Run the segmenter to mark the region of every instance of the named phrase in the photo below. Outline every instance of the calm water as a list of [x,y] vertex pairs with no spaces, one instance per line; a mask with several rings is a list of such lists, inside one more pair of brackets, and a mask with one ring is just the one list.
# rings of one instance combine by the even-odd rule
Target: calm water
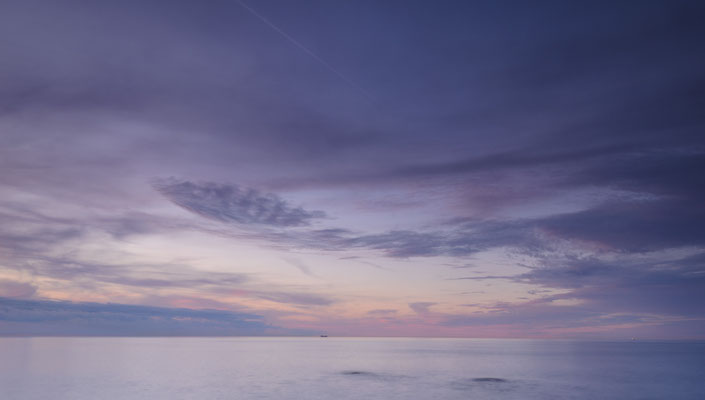
[[705,399],[705,343],[656,343],[634,342],[623,343],[511,340],[333,338],[0,338],[0,400],[49,399],[91,400],[100,399],[170,399],[336,399],[394,400],[430,399]]

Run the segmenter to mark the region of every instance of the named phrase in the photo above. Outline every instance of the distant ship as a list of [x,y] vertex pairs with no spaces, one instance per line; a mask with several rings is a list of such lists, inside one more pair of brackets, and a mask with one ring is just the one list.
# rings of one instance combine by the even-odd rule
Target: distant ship
[[323,334],[321,335],[319,336],[321,337],[328,337],[328,335]]

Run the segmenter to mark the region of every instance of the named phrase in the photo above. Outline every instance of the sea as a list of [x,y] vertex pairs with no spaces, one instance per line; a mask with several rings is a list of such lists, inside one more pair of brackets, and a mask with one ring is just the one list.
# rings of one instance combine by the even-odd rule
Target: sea
[[555,340],[459,339],[298,337],[138,338],[34,337],[30,338],[0,338],[0,400],[88,400],[271,399],[334,400],[359,399],[369,400],[540,399],[628,399],[705,400],[705,342],[594,342]]

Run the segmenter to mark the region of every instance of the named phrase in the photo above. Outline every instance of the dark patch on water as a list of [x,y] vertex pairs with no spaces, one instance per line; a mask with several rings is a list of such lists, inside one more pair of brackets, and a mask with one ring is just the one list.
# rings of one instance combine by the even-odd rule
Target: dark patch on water
[[494,392],[510,392],[518,390],[521,385],[519,381],[512,381],[507,379],[494,377],[480,377],[476,378],[471,378],[458,380],[451,382],[451,386],[453,389],[472,392],[476,391],[483,392],[489,391]]
[[384,373],[379,373],[361,370],[346,370],[339,373],[342,375],[348,376],[352,378],[356,377],[360,379],[380,381],[389,382],[397,381],[401,379],[408,378],[403,375],[399,375]]
[[506,379],[490,377],[482,377],[480,378],[476,378],[472,379],[472,381],[477,382],[484,382],[503,383],[508,381]]
[[342,374],[345,375],[351,375],[362,376],[375,377],[378,375],[376,374],[371,372],[363,371],[351,370],[349,371],[343,371]]

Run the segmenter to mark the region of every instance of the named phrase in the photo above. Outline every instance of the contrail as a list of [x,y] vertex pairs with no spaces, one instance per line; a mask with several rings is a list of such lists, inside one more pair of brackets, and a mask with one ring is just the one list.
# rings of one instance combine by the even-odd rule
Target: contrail
[[306,53],[327,69],[332,72],[352,87],[358,90],[368,98],[373,99],[373,96],[368,92],[341,72],[336,69],[329,63],[320,57],[300,42],[295,39],[248,5],[241,0],[234,0],[250,13],[282,36],[297,47]]

